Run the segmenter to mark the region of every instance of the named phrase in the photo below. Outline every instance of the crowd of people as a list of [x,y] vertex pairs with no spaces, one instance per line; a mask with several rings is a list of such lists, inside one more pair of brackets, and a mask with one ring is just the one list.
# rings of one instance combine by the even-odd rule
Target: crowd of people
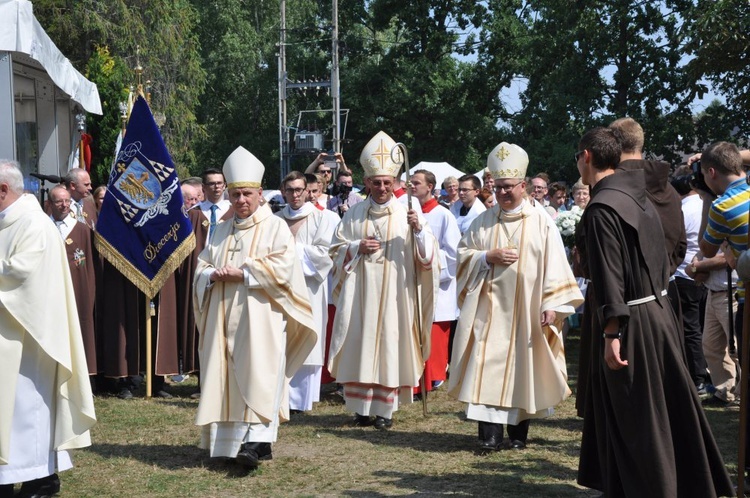
[[[578,482],[612,496],[730,496],[735,493],[701,404],[728,406],[743,397],[737,381],[744,288],[732,268],[747,244],[748,192],[743,165],[750,163],[750,153],[725,142],[714,143],[671,177],[669,163],[643,159],[643,131],[635,120],[624,118],[585,133],[574,156],[580,179],[570,188],[542,173],[527,177],[530,158],[520,146],[503,141],[491,150],[482,174],[446,178],[440,186],[431,170],[415,170],[404,186],[398,178],[403,167],[395,140],[381,131],[367,143],[358,161],[364,171],[364,191],[356,192],[343,155],[320,154],[304,172],[293,171],[280,182],[281,206],[263,198],[264,165],[250,152],[239,146],[222,166],[181,182],[184,209],[192,224],[197,246],[150,303],[117,269],[97,256],[92,242],[106,186],[93,191],[87,171],[73,168],[62,184],[51,189],[45,214],[34,197],[23,193],[21,169],[12,161],[0,160],[0,351],[5,382],[0,387],[0,497],[14,496],[14,483],[21,483],[20,496],[50,496],[60,489],[57,472],[72,466],[66,451],[90,444],[88,431],[95,421],[92,393],[106,391],[129,400],[143,371],[144,306],[152,306],[155,325],[154,396],[172,397],[163,379],[192,373],[200,379],[196,425],[201,427],[200,444],[213,457],[228,457],[249,470],[272,458],[279,425],[295,412],[313,410],[324,384],[336,384],[355,425],[388,431],[398,409],[445,385],[450,396],[466,403],[466,416],[477,423],[478,451],[523,450],[529,443],[530,420],[552,416],[555,407],[570,396],[563,336],[575,316],[582,332],[576,409],[584,421]],[[573,238],[564,229],[565,212],[578,213]],[[31,412],[39,414],[33,427],[20,421]],[[31,439],[46,451],[31,451]],[[41,301],[49,312],[34,313]]]

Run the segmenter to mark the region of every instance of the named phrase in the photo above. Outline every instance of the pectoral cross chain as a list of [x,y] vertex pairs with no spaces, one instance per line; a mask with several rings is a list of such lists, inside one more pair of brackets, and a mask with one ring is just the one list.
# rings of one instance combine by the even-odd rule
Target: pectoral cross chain
[[228,249],[227,254],[228,252],[228,258],[230,261],[234,259],[234,253],[237,253],[241,251],[241,249],[240,244],[235,244],[235,246]]

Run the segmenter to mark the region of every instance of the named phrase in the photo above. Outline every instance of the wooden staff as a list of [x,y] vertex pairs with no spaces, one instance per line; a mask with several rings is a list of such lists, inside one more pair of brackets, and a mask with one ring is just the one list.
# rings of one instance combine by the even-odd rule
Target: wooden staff
[[[392,161],[398,164],[402,159],[404,167],[407,186],[407,193],[408,209],[412,209],[412,200],[410,184],[410,176],[408,154],[405,144],[399,142],[395,144],[390,153]],[[421,334],[422,332],[421,309],[421,300],[419,280],[419,276],[415,266],[414,277],[414,281],[416,296],[415,318],[417,325],[420,353],[423,349]],[[423,371],[419,381],[421,395],[423,416],[428,417],[427,402],[427,394],[425,374],[425,369],[423,365]],[[416,236],[414,232],[414,228],[410,226],[410,234],[413,247],[416,247]],[[424,362],[428,359],[423,358]]]
[[151,306],[151,298],[146,295],[146,331],[145,329],[146,339],[146,399],[150,399],[152,396],[152,345],[151,322],[152,311]]

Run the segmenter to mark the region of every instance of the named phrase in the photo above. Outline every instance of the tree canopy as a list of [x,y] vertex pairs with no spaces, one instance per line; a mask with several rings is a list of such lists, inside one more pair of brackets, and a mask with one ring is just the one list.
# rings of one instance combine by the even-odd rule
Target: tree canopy
[[[639,120],[645,129],[648,153],[676,162],[680,154],[719,139],[742,140],[747,121],[750,90],[748,75],[750,4],[743,0],[576,0],[412,0],[339,0],[341,106],[350,110],[343,150],[349,164],[354,165],[364,144],[380,129],[409,146],[411,160],[446,161],[469,173],[485,167],[487,153],[502,139],[522,145],[530,155],[530,173],[546,170],[553,178],[574,182],[578,176],[571,156],[583,131],[627,115]],[[271,189],[278,185],[279,143],[278,77],[279,2],[263,0],[79,0],[35,0],[35,14],[54,41],[80,70],[99,85],[105,115],[89,118],[89,130],[95,137],[94,160],[103,173],[108,169],[120,120],[118,104],[133,81],[136,52],[152,87],[152,108],[167,115],[162,133],[182,176],[218,166],[238,144],[248,148],[267,165],[266,182]],[[330,79],[331,0],[287,0],[287,68],[289,81]],[[330,129],[330,96],[324,92],[288,91],[288,126],[294,128],[297,112],[311,109],[322,130]],[[730,106],[716,102],[697,115],[693,110],[694,101],[705,94],[709,82]],[[512,111],[506,92],[512,81],[524,81],[517,108]],[[298,154],[291,165],[302,170],[312,157]]]

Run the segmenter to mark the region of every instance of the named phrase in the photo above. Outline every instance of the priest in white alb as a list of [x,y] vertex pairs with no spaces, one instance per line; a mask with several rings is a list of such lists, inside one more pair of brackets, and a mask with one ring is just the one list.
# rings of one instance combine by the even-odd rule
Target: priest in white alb
[[319,401],[326,340],[326,326],[328,318],[328,276],[333,264],[329,254],[330,243],[336,224],[320,210],[308,201],[308,186],[305,174],[298,171],[291,171],[282,182],[282,194],[286,202],[286,207],[275,214],[286,221],[295,239],[297,252],[303,271],[312,308],[315,327],[318,338],[315,346],[290,382],[289,406],[291,411],[308,411],[312,409],[313,403]]
[[503,446],[503,424],[507,425],[510,449],[526,448],[530,419],[550,416],[553,408],[570,395],[561,332],[561,323],[583,300],[554,226],[545,213],[531,205],[524,197],[528,156],[520,146],[503,142],[493,149],[488,158],[488,167],[493,177],[497,205],[478,216],[459,243],[457,281],[460,315],[457,326],[450,369],[449,394],[468,404],[466,418],[478,421],[480,449],[497,450]]
[[193,304],[200,337],[198,350],[201,368],[201,396],[195,423],[202,427],[201,447],[210,450],[210,457],[234,457],[241,466],[251,469],[257,467],[259,461],[272,459],[271,443],[276,442],[279,422],[289,419],[287,383],[307,357],[317,341],[310,302],[293,236],[284,220],[273,215],[269,206],[261,203],[264,165],[245,149],[239,146],[225,161],[223,168],[234,213],[234,219],[217,225],[209,243],[200,255],[195,275]]
[[329,370],[339,383],[343,384],[346,409],[356,414],[355,423],[361,426],[373,425],[380,430],[392,426],[392,417],[399,403],[412,403],[412,389],[417,386],[430,352],[430,332],[433,318],[434,302],[440,269],[437,260],[433,261],[436,250],[436,244],[429,225],[420,212],[406,207],[393,196],[393,187],[401,166],[398,153],[390,154],[396,145],[391,137],[381,131],[367,144],[360,157],[370,195],[366,201],[356,204],[349,209],[336,229],[331,246],[331,254],[334,264],[334,298],[337,308],[330,349]]
[[43,211],[35,197],[24,193],[24,181],[20,166],[14,161],[0,159],[0,496],[14,496],[14,484],[23,483],[16,496],[52,496],[60,492],[60,481],[56,473],[71,468],[72,463],[67,450],[89,446],[91,442],[89,430],[96,422],[85,354],[65,247],[57,228]]

